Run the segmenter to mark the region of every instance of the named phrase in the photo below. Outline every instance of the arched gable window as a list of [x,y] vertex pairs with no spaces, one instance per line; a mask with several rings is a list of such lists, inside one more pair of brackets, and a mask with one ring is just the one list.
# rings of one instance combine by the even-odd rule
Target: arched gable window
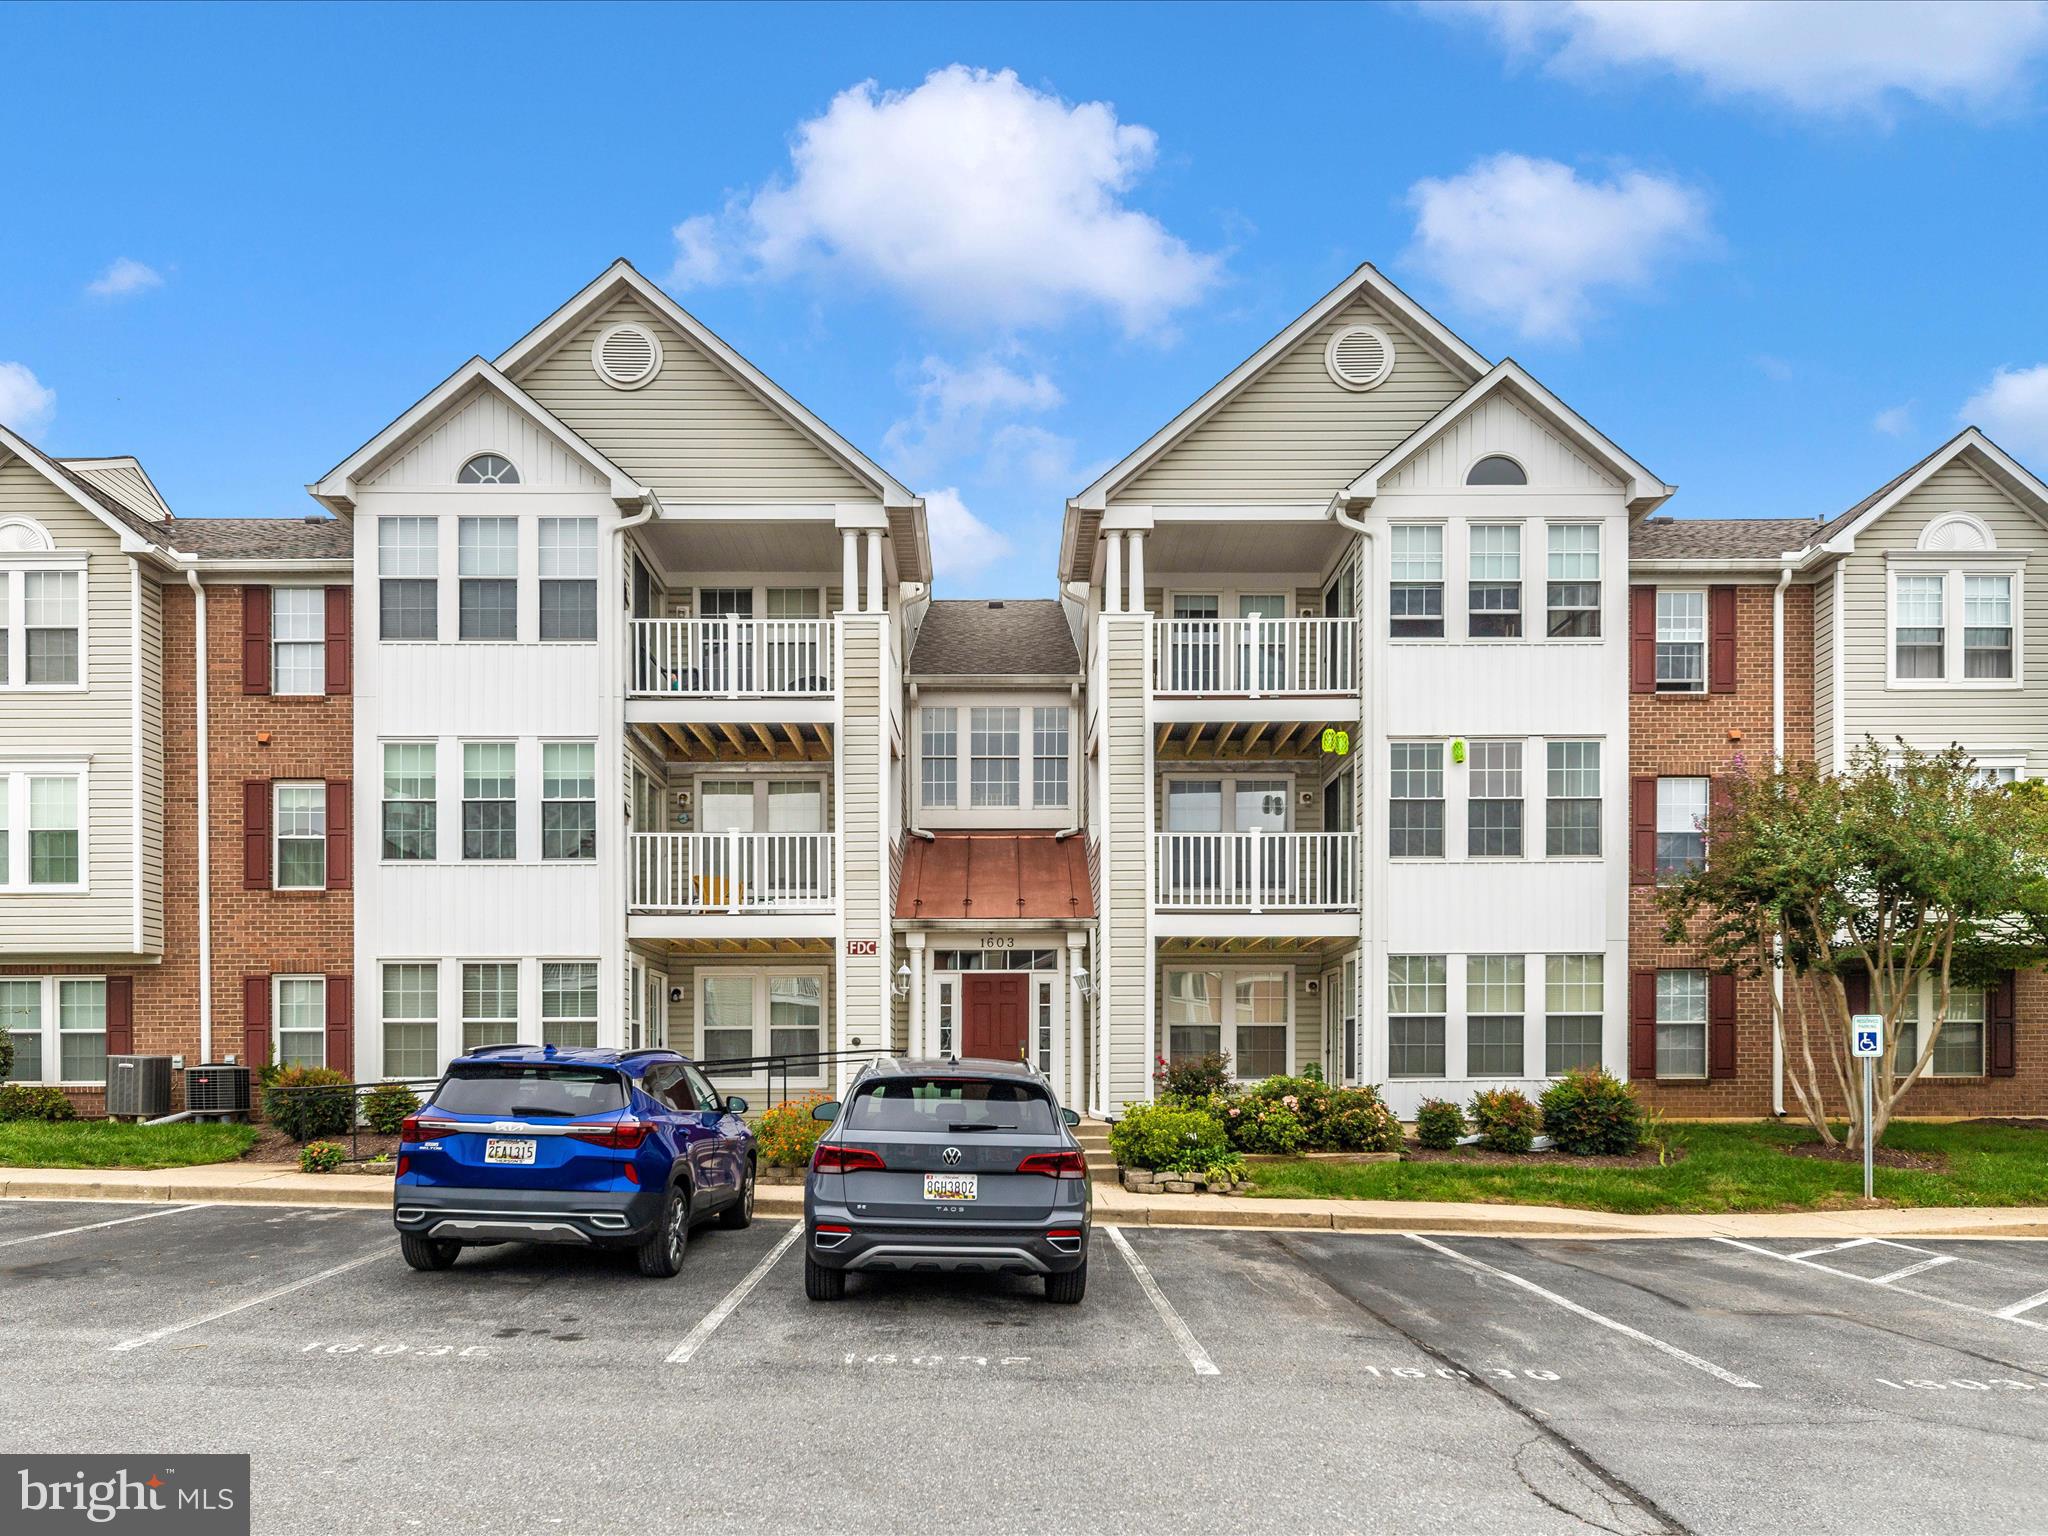
[[458,475],[458,484],[516,485],[520,483],[520,476],[515,466],[507,459],[495,453],[484,453],[472,457],[462,467]]
[[1519,463],[1507,456],[1495,454],[1483,457],[1474,464],[1467,475],[1466,484],[1472,486],[1524,486],[1528,483],[1526,473]]

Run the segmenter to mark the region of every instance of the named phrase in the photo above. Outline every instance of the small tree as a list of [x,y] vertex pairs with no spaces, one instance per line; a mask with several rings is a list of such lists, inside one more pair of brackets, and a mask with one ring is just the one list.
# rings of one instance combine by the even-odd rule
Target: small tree
[[[1925,1074],[1948,1016],[1953,986],[1982,985],[2048,958],[2048,798],[2028,787],[1987,784],[1960,748],[1934,754],[1866,740],[1844,771],[1830,774],[1804,763],[1727,780],[1709,817],[1709,858],[1661,891],[1669,942],[1696,942],[1718,968],[1756,977],[1782,973],[1783,986],[1773,991],[1772,1021],[1799,1108],[1826,1145],[1836,1145],[1827,1114],[1831,1100],[1847,1110],[1849,1148],[1860,1148],[1865,1131],[1879,1139],[1906,1092]],[[1877,1063],[1871,1127],[1861,1125],[1860,1066],[1851,1054],[1851,1000],[1843,977],[1861,967],[1870,979],[1870,1009],[1883,1015],[1888,1050]],[[1929,1015],[1920,1019],[1915,1060],[1903,1069],[1891,1047],[1902,1013],[1928,976],[1934,977]]]

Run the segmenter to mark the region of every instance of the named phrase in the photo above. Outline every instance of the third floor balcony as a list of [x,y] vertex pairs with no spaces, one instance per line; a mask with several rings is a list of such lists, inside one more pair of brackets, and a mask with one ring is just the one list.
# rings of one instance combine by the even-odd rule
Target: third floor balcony
[[1236,832],[1160,832],[1154,834],[1155,907],[1163,912],[1260,914],[1357,911],[1361,881],[1360,837],[1357,832],[1296,832],[1254,829]]
[[1155,621],[1153,693],[1162,698],[1219,699],[1252,699],[1354,697],[1358,690],[1358,619],[1346,617],[1271,617],[1255,615],[1237,618],[1174,617]]
[[809,706],[830,702],[836,687],[836,621],[829,618],[754,618],[723,616],[694,618],[638,618],[631,620],[629,692],[634,699],[717,705],[742,701]]

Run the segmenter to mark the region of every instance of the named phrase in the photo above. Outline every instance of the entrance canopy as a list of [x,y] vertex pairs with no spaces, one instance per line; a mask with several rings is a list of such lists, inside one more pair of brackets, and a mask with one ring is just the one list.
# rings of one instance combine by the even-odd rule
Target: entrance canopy
[[908,840],[895,915],[897,919],[998,921],[1087,919],[1095,916],[1083,839],[1042,832],[938,832],[929,840],[914,836]]

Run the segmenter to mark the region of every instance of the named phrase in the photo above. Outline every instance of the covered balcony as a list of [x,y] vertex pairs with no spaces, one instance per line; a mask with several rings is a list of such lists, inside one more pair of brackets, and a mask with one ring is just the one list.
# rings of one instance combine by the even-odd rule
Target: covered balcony
[[1356,832],[1297,832],[1254,830],[1235,832],[1156,832],[1154,861],[1155,905],[1160,911],[1265,913],[1357,911],[1360,887],[1360,844]]
[[835,688],[836,621],[829,618],[753,618],[724,616],[704,618],[633,618],[629,691],[634,698],[710,700],[828,700]]
[[1155,622],[1153,690],[1158,697],[1212,697],[1221,695],[1256,698],[1349,694],[1357,692],[1358,619],[1350,617],[1267,617],[1255,613],[1243,618],[1167,618]]

